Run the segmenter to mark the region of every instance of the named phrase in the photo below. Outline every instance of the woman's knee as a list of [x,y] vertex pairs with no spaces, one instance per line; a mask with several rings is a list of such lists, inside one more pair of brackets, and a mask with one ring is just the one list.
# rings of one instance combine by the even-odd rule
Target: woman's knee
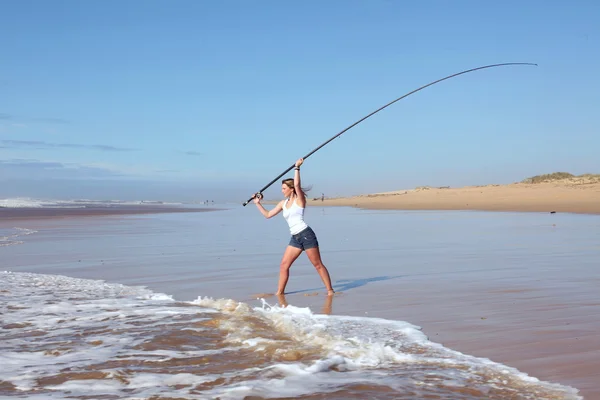
[[325,267],[321,260],[317,260],[319,261],[313,262],[313,264],[314,268],[318,271],[325,268]]
[[280,264],[280,270],[282,271],[286,271],[290,269],[291,265],[291,263],[287,261],[282,261]]

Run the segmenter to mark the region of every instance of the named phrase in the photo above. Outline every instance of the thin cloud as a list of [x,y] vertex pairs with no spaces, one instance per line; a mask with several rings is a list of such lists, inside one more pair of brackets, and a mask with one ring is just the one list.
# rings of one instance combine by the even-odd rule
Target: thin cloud
[[138,149],[116,147],[111,145],[88,145],[68,143],[54,143],[42,141],[14,140],[0,140],[0,145],[4,148],[23,148],[46,149],[64,148],[98,150],[100,151],[111,152],[134,151]]
[[31,118],[30,121],[33,122],[41,123],[56,124],[67,124],[70,122],[64,119],[49,117],[39,117],[37,118]]
[[0,160],[0,164],[4,167],[34,168],[49,169],[55,169],[66,168],[66,164],[58,162],[48,162],[36,160],[28,159],[12,159],[10,160]]
[[51,124],[67,124],[70,122],[67,120],[62,118],[50,117],[16,117],[13,115],[5,113],[0,113],[0,120],[18,120],[26,122],[36,123]]
[[183,151],[182,153],[187,155],[190,156],[201,156],[202,154],[202,153],[195,151]]
[[74,163],[66,163],[51,161],[44,161],[33,159],[11,159],[7,160],[0,160],[0,176],[13,179],[83,179],[124,177],[126,175],[121,172],[110,169]]

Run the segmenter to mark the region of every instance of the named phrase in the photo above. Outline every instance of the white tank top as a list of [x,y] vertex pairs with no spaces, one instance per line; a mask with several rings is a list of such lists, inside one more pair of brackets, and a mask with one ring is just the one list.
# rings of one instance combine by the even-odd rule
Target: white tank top
[[294,201],[289,209],[286,208],[289,199],[286,199],[283,206],[283,215],[287,222],[289,226],[290,231],[292,235],[296,234],[308,227],[303,218],[305,209],[297,205],[295,199]]

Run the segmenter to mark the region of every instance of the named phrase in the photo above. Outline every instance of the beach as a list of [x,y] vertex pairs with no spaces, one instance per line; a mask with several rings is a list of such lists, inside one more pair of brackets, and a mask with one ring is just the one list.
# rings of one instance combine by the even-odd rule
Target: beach
[[368,209],[441,210],[517,211],[522,212],[561,212],[595,214],[600,214],[600,181],[596,178],[592,179],[575,177],[571,178],[539,183],[525,183],[519,182],[505,185],[493,184],[480,186],[450,187],[431,187],[425,186],[411,189],[339,198],[313,199],[311,203],[336,206],[350,206]]
[[77,207],[54,207],[50,208],[46,207],[0,207],[0,221],[8,221],[29,219],[31,220],[54,219],[74,217],[89,217],[150,214],[175,213],[190,213],[197,212],[214,211],[214,208],[202,207],[183,207],[152,205],[126,205],[110,206],[86,205]]
[[383,1],[235,3],[190,1],[184,4],[117,2],[33,2],[2,1],[3,58],[0,80],[0,222],[0,400],[600,400],[600,91],[599,2],[464,2]]
[[[10,367],[0,374],[0,395],[9,397],[54,398],[96,396],[171,398],[392,398],[599,399],[597,373],[600,369],[600,303],[597,270],[600,253],[600,220],[592,200],[575,200],[577,190],[597,199],[598,185],[582,188],[533,188],[528,198],[539,198],[542,192],[563,193],[567,203],[533,201],[519,208],[510,196],[476,202],[476,188],[436,189],[310,202],[305,219],[316,231],[337,295],[330,298],[304,255],[293,266],[285,298],[274,297],[279,261],[289,238],[284,219],[265,220],[254,208],[219,204],[205,212],[159,212],[128,215],[124,212],[105,216],[36,217],[4,219],[0,222],[3,238],[0,295],[3,299],[0,361]],[[496,186],[480,188],[482,198],[491,199]],[[433,198],[445,198],[454,208],[443,209]],[[467,196],[471,207],[460,208]]]

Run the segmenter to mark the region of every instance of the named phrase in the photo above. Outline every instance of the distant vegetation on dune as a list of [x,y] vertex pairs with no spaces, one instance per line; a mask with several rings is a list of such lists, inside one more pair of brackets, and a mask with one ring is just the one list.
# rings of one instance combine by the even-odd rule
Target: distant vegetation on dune
[[531,184],[547,182],[569,179],[577,179],[595,181],[600,181],[600,174],[590,174],[574,175],[570,173],[566,172],[553,172],[555,173],[539,175],[524,179],[521,183]]

